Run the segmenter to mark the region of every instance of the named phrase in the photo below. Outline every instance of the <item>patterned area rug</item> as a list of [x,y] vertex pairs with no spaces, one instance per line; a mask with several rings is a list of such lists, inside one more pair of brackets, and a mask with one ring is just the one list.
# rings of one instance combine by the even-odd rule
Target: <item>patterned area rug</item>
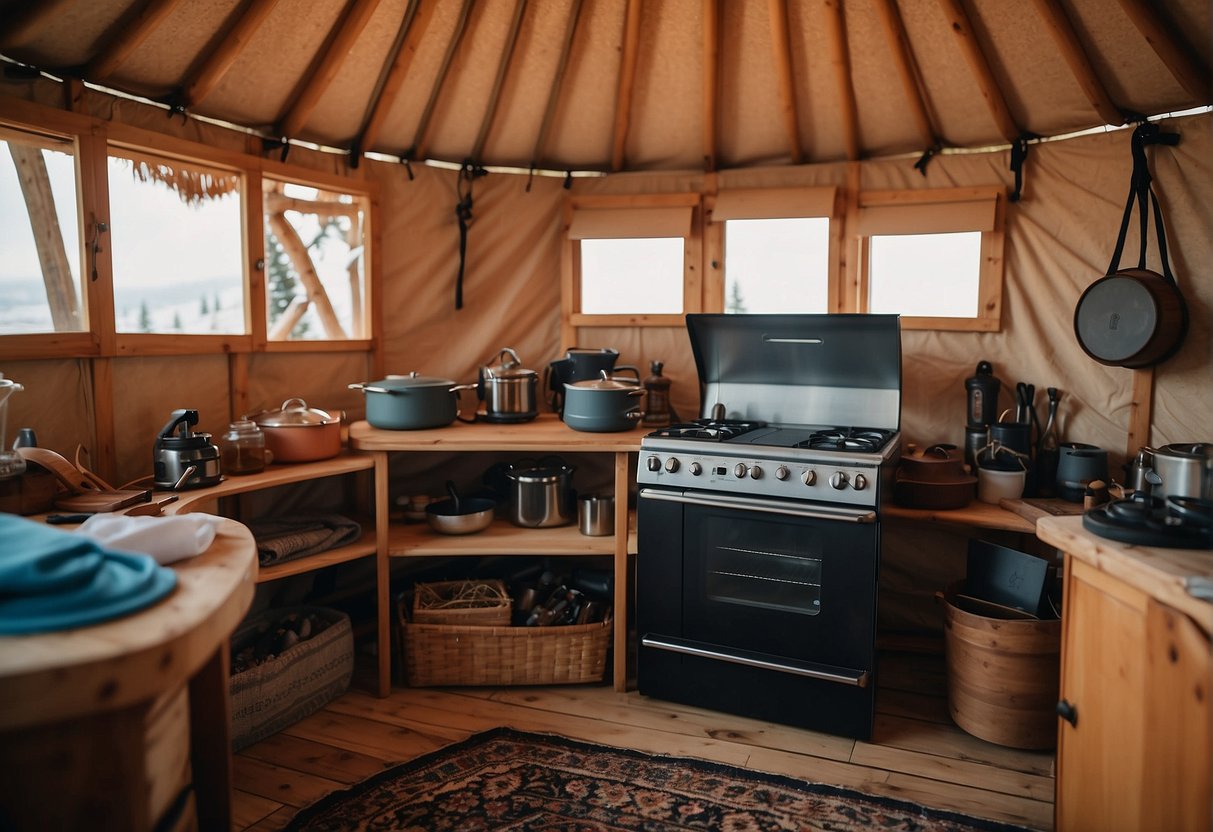
[[1022,832],[1022,828],[925,808],[919,805],[698,760],[652,755],[580,742],[557,736],[525,733],[499,727],[390,769],[302,809],[286,830],[577,830],[581,832],[613,832],[617,830],[817,830],[832,832],[867,829],[937,832],[992,830]]

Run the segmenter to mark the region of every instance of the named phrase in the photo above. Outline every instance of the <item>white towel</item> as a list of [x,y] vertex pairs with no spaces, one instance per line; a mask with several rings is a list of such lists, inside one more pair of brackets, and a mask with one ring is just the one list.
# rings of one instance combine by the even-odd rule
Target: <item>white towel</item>
[[76,529],[76,533],[84,535],[108,547],[124,551],[150,554],[161,566],[201,554],[208,549],[215,537],[221,518],[203,513],[195,513],[166,517],[144,516],[127,516],[116,513],[98,513],[88,518]]

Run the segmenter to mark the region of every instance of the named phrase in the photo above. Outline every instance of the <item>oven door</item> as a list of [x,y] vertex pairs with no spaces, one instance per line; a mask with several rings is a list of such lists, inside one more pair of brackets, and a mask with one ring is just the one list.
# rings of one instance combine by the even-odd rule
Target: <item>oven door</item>
[[873,510],[668,489],[645,488],[640,491],[637,591],[638,687],[643,694],[855,736],[870,734],[874,665],[879,529]]

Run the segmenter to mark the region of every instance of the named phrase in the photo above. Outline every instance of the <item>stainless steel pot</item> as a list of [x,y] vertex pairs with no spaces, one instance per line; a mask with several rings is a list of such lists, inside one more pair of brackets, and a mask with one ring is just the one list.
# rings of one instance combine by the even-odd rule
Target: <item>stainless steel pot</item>
[[640,406],[640,400],[646,393],[639,386],[639,382],[610,376],[603,370],[599,379],[564,384],[565,396],[563,419],[568,426],[576,430],[590,432],[610,432],[630,430],[643,418],[644,413]]
[[542,528],[568,525],[576,520],[575,493],[570,486],[571,478],[575,468],[559,457],[546,457],[538,461],[521,460],[510,465],[507,476],[511,484],[510,522],[518,526],[532,528]]
[[413,372],[406,376],[394,376],[377,382],[349,384],[349,389],[361,389],[366,395],[366,419],[370,425],[377,428],[399,430],[422,429],[445,426],[458,419],[469,422],[474,420],[461,417],[459,411],[458,393],[462,390],[476,389],[476,385],[459,385],[448,379],[422,376]]
[[485,404],[485,420],[491,422],[514,423],[530,421],[538,415],[537,398],[538,376],[534,370],[524,368],[515,351],[510,348],[503,348],[492,361],[499,362],[482,367],[477,388],[479,397]]
[[1200,499],[1213,499],[1213,443],[1179,443],[1166,445],[1152,451],[1152,466],[1162,483],[1154,487],[1152,495],[1163,497],[1190,497]]

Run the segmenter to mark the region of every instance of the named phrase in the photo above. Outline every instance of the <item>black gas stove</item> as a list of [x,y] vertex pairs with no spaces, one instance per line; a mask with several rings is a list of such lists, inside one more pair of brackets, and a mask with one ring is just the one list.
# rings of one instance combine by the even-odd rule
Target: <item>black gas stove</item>
[[1113,501],[1087,511],[1083,517],[1083,526],[1089,532],[1108,539],[1136,545],[1169,548],[1213,549],[1213,501],[1177,496],[1163,498],[1145,495]]

